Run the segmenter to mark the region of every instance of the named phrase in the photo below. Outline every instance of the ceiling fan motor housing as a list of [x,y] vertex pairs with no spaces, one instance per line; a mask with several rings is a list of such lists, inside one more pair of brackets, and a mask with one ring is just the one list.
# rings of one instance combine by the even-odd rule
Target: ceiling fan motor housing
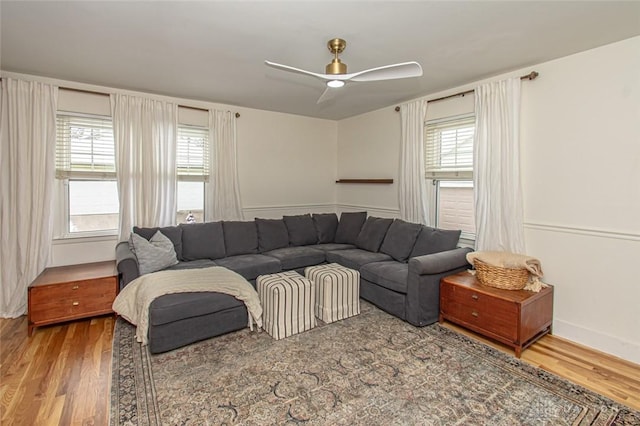
[[334,54],[334,58],[330,64],[326,65],[326,74],[334,75],[339,74],[347,74],[347,68],[346,64],[342,63],[338,57],[339,54],[343,52],[346,47],[346,41],[340,38],[336,38],[328,41],[327,46],[330,51]]

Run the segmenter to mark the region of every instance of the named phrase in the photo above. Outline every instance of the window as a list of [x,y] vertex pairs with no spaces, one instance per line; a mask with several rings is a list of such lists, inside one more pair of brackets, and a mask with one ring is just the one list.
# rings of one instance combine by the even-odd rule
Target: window
[[426,178],[432,181],[435,186],[435,200],[430,200],[436,204],[436,226],[445,229],[462,229],[462,238],[475,240],[473,177],[473,140],[475,128],[475,118],[472,114],[448,119],[428,121],[425,127],[425,164]]
[[205,184],[209,179],[209,129],[204,127],[179,125],[177,136],[177,159],[176,157],[178,182],[177,189],[177,223],[185,223],[204,222],[204,202]]
[[113,234],[117,233],[119,214],[115,162],[115,150],[112,123],[110,118],[100,116],[57,114],[56,177],[62,181],[64,205],[64,223],[61,236]]

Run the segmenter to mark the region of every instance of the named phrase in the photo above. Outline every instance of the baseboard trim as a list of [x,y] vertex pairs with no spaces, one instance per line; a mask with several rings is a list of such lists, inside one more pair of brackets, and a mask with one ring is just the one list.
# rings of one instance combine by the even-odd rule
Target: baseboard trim
[[525,228],[559,233],[572,234],[603,238],[636,241],[640,241],[640,234],[631,232],[624,232],[605,229],[565,226],[567,225],[549,224],[528,222],[524,224]]
[[583,327],[563,320],[555,319],[553,327],[553,334],[566,339],[598,350],[640,365],[640,344],[594,330]]

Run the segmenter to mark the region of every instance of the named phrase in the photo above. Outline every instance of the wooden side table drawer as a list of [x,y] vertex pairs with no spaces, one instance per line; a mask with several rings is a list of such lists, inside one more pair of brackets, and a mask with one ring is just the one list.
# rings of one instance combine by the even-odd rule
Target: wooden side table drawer
[[441,310],[451,317],[456,318],[459,322],[481,328],[490,333],[515,342],[518,336],[515,325],[518,321],[518,307],[515,303],[505,300],[493,298],[468,288],[455,286],[444,286],[443,290]]
[[73,282],[34,288],[31,292],[31,321],[39,322],[87,315],[96,315],[100,312],[108,314],[111,310],[111,306],[117,294],[117,281],[115,277],[107,277],[94,280]]
[[118,292],[118,279],[114,261],[91,264],[52,268],[48,268],[29,286],[28,297],[29,336],[35,326],[51,324],[77,319],[112,313],[112,304]]

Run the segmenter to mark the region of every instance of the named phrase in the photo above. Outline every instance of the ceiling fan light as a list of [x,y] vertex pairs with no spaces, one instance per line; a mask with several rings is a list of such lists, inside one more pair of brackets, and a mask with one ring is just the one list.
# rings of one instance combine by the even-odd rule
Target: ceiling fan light
[[344,86],[345,84],[345,82],[341,80],[330,80],[326,83],[328,87],[333,88],[340,88]]

